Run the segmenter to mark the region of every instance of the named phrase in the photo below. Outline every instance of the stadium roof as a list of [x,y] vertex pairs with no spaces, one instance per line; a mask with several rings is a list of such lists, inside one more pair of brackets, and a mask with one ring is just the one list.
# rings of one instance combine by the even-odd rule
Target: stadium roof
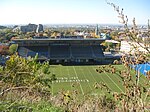
[[61,44],[73,44],[71,43],[76,44],[83,44],[81,43],[88,44],[99,44],[103,42],[104,40],[105,42],[105,39],[97,38],[99,39],[95,38],[82,39],[70,38],[60,38],[56,39],[14,39],[13,38],[12,43],[20,44],[18,45],[34,44],[52,44],[53,43],[58,44],[56,43]]

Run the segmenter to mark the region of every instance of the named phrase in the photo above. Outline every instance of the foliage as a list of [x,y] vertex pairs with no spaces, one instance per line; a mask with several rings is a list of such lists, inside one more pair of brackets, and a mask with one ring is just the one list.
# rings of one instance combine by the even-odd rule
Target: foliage
[[[109,67],[101,66],[96,69],[96,72],[100,74],[105,72],[105,74],[110,73],[115,74],[119,76],[121,80],[121,84],[124,86],[125,90],[119,93],[112,92],[106,84],[101,82],[94,84],[93,89],[99,89],[105,91],[105,95],[93,95],[85,94],[81,96],[78,91],[74,90],[70,91],[60,91],[56,96],[51,96],[50,92],[51,82],[56,79],[55,73],[50,76],[50,67],[48,62],[41,63],[37,63],[37,58],[28,58],[28,60],[22,58],[17,55],[12,55],[6,63],[6,67],[0,67],[0,111],[42,111],[63,111],[50,105],[51,104],[62,108],[64,111],[81,112],[86,111],[84,112],[107,111],[112,111],[121,112],[119,111],[127,112],[131,111],[135,112],[144,111],[148,111],[149,101],[150,97],[149,93],[150,91],[149,86],[150,88],[149,78],[143,83],[141,83],[141,74],[137,71],[131,70],[131,65],[134,65],[142,63],[146,63],[149,61],[149,57],[137,51],[134,55],[126,55],[121,58],[124,69],[123,71],[117,69],[113,66],[109,64]],[[125,27],[125,32],[126,36],[130,38],[130,40],[137,42],[140,46],[147,50],[150,53],[149,49],[141,44],[142,40],[138,39],[137,38],[138,29],[135,23],[135,19],[133,19],[133,26],[130,30],[128,27],[128,17],[123,15],[123,9],[120,10],[119,7],[112,3],[106,2],[110,5],[113,6],[119,15],[120,21]],[[8,33],[5,38],[10,40],[11,35]],[[65,31],[64,35],[69,35],[73,32],[69,32]],[[57,36],[58,32],[53,32],[52,35]],[[29,38],[32,34],[28,33],[27,38]],[[116,60],[115,60],[114,64],[120,63]],[[150,44],[147,41],[146,46]],[[135,77],[131,74],[135,73]],[[41,99],[45,99],[43,103]],[[147,74],[149,77],[149,70]],[[149,35],[149,31],[147,34]],[[27,103],[24,102],[27,101]]]
[[[115,110],[118,111],[124,111],[122,112],[131,111],[143,111],[147,110],[147,106],[150,104],[148,103],[149,95],[148,97],[149,92],[149,88],[150,84],[148,80],[143,84],[144,83],[140,83],[140,76],[139,72],[135,78],[131,75],[133,71],[131,70],[129,64],[130,64],[133,62],[129,63],[126,59],[128,58],[124,57],[123,56],[122,60],[125,67],[125,70],[121,71],[116,69],[114,66],[110,65],[110,67],[108,68],[105,67],[101,67],[95,70],[99,73],[107,72],[111,72],[113,74],[118,74],[122,80],[123,83],[122,83],[125,89],[125,92],[119,93],[113,93],[113,98],[114,96],[115,101],[117,104]],[[136,75],[136,70],[135,73]],[[110,94],[112,94],[111,92]]]
[[0,29],[4,29],[8,27],[2,26],[0,24]]
[[[46,74],[50,74],[50,71],[48,71],[49,64],[45,62],[46,63],[41,64],[36,62],[36,59],[33,59],[31,58],[27,60],[24,58],[22,58],[16,55],[12,55],[8,61],[7,60],[6,65],[1,72],[2,76],[2,81],[8,83],[12,83],[10,84],[16,87],[21,86],[28,86],[36,84],[38,82],[39,82],[43,85],[45,82],[46,84],[45,80],[49,80],[51,83],[51,79],[44,79],[44,78]],[[49,86],[49,85],[50,84],[46,85]]]
[[14,54],[17,50],[18,46],[17,44],[12,44],[9,48],[9,50],[10,54]]
[[10,41],[12,37],[16,37],[18,34],[14,32],[12,32],[12,30],[8,28],[6,29],[4,29],[0,31],[0,42],[6,43]]
[[37,56],[34,58],[30,58],[26,59],[21,57],[17,55],[12,55],[8,61],[7,59],[6,65],[2,67],[1,65],[0,70],[0,97],[1,103],[10,102],[10,105],[6,108],[4,109],[8,109],[9,106],[14,105],[20,101],[37,102],[41,100],[42,99],[47,99],[51,96],[50,89],[52,80],[56,80],[55,76],[51,76],[49,69],[50,66],[48,62],[40,63],[37,62]]
[[150,48],[149,50],[150,45],[150,41],[149,36],[150,38],[150,33],[149,28],[147,32],[144,32],[143,36],[144,35],[148,38],[146,39],[142,39],[139,37],[137,36],[141,35],[141,31],[139,30],[135,20],[135,19],[134,17],[132,21],[133,23],[133,24],[131,28],[128,27],[128,19],[127,15],[125,15],[123,11],[124,11],[123,7],[122,9],[118,8],[120,7],[116,5],[115,4],[110,2],[107,0],[106,1],[106,3],[114,8],[114,10],[117,12],[118,16],[119,20],[120,18],[119,22],[124,25],[124,31],[126,38],[127,36],[126,40],[133,42],[135,42],[138,44],[136,45],[131,45],[134,46],[137,48],[141,47],[141,48],[145,49],[147,53],[150,53]]
[[30,103],[23,101],[25,102],[20,101],[18,102],[17,102],[12,105],[11,104],[10,102],[0,102],[0,111],[3,112],[63,112],[63,110],[59,108],[57,108],[53,106],[52,105],[51,103],[43,101],[36,103]]
[[92,95],[88,94],[86,95],[80,96],[79,92],[75,90],[76,91],[60,91],[56,96],[52,98],[51,102],[56,106],[60,107],[67,112],[90,112],[107,111],[113,111],[115,109],[116,105],[115,101],[113,100],[115,99],[109,98],[111,97],[107,95],[107,92],[106,95]]
[[[121,94],[118,93],[114,94],[115,97],[119,104],[118,105],[118,111],[135,111],[133,112],[140,111],[146,111],[149,104],[148,102],[149,98],[149,91],[150,93],[149,86],[150,86],[149,79],[142,84],[140,82],[140,74],[138,70],[136,72],[135,70],[136,77],[134,81],[131,75],[131,67],[132,65],[136,65],[144,63],[146,63],[149,61],[149,57],[143,53],[140,52],[138,48],[138,46],[133,45],[136,52],[134,54],[130,54],[123,56],[121,60],[125,67],[125,70],[119,72],[121,79],[122,77],[123,84],[125,88],[125,93],[121,93]],[[128,17],[124,15],[123,10],[123,8],[120,10],[119,6],[117,6],[113,3],[111,3],[106,0],[107,4],[112,6],[114,9],[118,14],[120,19],[120,24],[121,22],[124,26],[125,30],[124,30],[126,37],[130,37],[128,41],[132,41],[137,43],[140,47],[145,49],[147,52],[148,55],[150,53],[148,45],[149,46],[150,44],[147,42],[146,44],[142,39],[138,38],[138,34],[140,34],[140,31],[139,31],[135,21],[135,18],[133,18],[133,25],[130,30],[129,26],[128,28]],[[149,32],[145,32],[148,38],[150,36]],[[149,77],[147,71],[147,78]]]
[[9,50],[9,46],[2,46],[2,49],[0,51],[0,55],[9,55],[10,54]]

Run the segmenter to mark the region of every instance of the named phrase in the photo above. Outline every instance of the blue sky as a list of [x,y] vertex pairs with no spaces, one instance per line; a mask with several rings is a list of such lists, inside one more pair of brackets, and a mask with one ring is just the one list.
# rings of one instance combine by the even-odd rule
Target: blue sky
[[[39,24],[37,23],[48,24],[76,24],[76,23],[80,24],[84,23],[85,24],[107,24],[105,23],[112,24],[119,24],[117,14],[113,9],[112,7],[106,4],[105,0],[0,0],[0,24],[25,24],[32,23]],[[150,19],[150,9],[149,4],[150,6],[150,0],[107,0],[114,3],[118,5],[122,8],[124,8],[124,11],[125,15],[128,15],[130,24],[132,22],[132,18],[135,17],[136,19],[137,24],[147,24],[147,20]]]

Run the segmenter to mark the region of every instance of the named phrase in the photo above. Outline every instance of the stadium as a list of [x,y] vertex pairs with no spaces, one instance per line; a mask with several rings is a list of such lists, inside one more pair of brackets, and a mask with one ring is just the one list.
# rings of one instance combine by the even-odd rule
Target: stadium
[[[108,88],[112,91],[117,92],[124,92],[123,82],[119,75],[118,74],[106,73],[105,72],[100,74],[101,73],[96,72],[96,69],[99,68],[99,65],[105,63],[110,60],[118,59],[119,57],[112,56],[108,55],[105,55],[102,50],[102,46],[100,44],[105,41],[105,39],[101,39],[89,38],[85,39],[81,38],[65,38],[49,39],[45,38],[39,39],[41,38],[38,38],[34,39],[16,39],[12,40],[14,44],[18,44],[18,54],[23,57],[27,58],[28,56],[32,57],[36,56],[37,53],[38,55],[38,60],[47,60],[51,62],[52,62],[50,69],[51,70],[51,74],[55,74],[57,78],[57,80],[52,83],[52,87],[51,88],[52,94],[55,94],[61,90],[72,90],[70,91],[77,90],[81,94],[105,94],[105,92],[99,89],[94,89],[93,85],[100,83],[102,83],[106,84]],[[121,71],[125,68],[121,65],[114,65],[118,71]],[[140,83],[144,83],[146,79],[144,75],[140,75],[142,79]],[[58,64],[54,64],[52,63],[60,63]],[[64,67],[63,64],[67,64]],[[133,80],[135,80],[135,77],[133,77]],[[84,64],[84,66],[79,64]],[[133,75],[135,76],[134,72]],[[78,64],[80,65],[75,65]]]
[[100,44],[104,41],[106,40],[104,39],[97,39],[91,38],[87,39],[77,38],[67,38],[49,39],[41,39],[37,38],[39,39],[33,39],[29,40],[23,39],[14,39],[13,42],[17,44],[18,44],[18,54],[23,57],[29,57],[27,56],[35,57],[36,54],[38,54],[38,60],[48,60],[54,63],[91,63],[102,62],[105,58]]

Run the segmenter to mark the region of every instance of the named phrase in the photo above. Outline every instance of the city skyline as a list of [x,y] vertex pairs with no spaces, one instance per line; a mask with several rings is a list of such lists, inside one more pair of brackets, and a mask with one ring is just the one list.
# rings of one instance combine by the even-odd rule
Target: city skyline
[[[117,14],[114,10],[113,7],[109,6],[105,1],[106,0],[37,0],[39,1],[33,0],[0,0],[0,9],[1,13],[0,18],[0,24],[26,24],[30,23],[39,24],[39,23],[44,24],[119,24],[119,19]],[[132,20],[135,16],[136,20],[136,24],[147,24],[148,19],[150,19],[150,17],[149,13],[150,7],[149,8],[150,1],[148,0],[107,0],[117,5],[121,7],[119,8],[124,8],[124,14],[128,16],[129,20],[129,24],[132,23]]]

